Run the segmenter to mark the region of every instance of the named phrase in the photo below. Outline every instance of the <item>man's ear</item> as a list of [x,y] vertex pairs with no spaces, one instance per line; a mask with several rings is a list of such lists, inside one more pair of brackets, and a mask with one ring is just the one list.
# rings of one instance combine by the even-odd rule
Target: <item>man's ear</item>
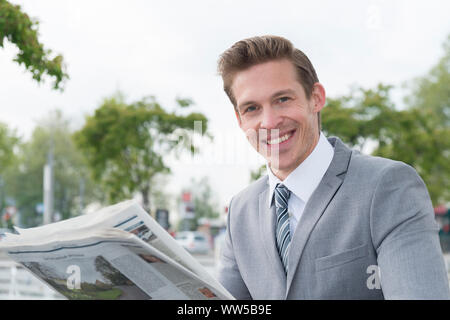
[[324,88],[323,85],[318,82],[317,82],[315,83],[314,83],[312,92],[311,96],[311,100],[312,100],[314,104],[314,108],[313,111],[316,112],[320,112],[324,106],[326,101],[326,93]]

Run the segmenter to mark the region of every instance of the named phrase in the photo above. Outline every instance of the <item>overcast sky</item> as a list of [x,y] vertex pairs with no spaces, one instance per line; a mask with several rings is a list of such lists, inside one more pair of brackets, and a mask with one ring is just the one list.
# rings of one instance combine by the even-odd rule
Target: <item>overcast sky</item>
[[[219,205],[223,208],[232,196],[248,184],[250,169],[255,169],[263,162],[248,146],[236,123],[232,106],[223,92],[221,79],[216,75],[216,64],[219,55],[238,40],[257,35],[273,34],[286,37],[309,56],[329,97],[346,94],[352,85],[371,87],[380,82],[400,86],[406,81],[424,74],[442,57],[442,45],[450,31],[450,1],[375,0],[335,1],[212,1],[164,1],[36,0],[10,0],[15,4],[20,4],[25,12],[40,21],[40,39],[47,48],[64,56],[70,78],[63,93],[51,89],[51,80],[39,85],[31,80],[31,75],[12,61],[17,49],[8,44],[0,52],[0,121],[16,129],[25,138],[29,137],[37,120],[44,118],[52,110],[60,108],[76,129],[82,125],[86,115],[92,114],[102,100],[120,88],[131,102],[147,95],[155,95],[158,101],[168,108],[172,107],[176,96],[191,97],[196,103],[195,109],[206,114],[210,121],[210,128],[216,138],[214,144],[205,147],[203,157],[194,161],[172,161],[173,173],[165,190],[175,195],[193,177],[208,176],[218,196]],[[403,93],[400,89],[394,92],[394,98],[399,102]]]

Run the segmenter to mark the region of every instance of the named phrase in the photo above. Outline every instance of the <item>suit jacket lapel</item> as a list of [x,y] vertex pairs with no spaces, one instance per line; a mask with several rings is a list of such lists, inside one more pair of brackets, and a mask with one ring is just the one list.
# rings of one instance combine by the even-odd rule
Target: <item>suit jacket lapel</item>
[[271,276],[274,275],[279,279],[274,283],[274,291],[277,284],[280,290],[275,296],[277,296],[281,299],[284,295],[286,291],[286,276],[276,247],[275,232],[276,216],[274,204],[269,208],[268,204],[269,188],[267,187],[264,191],[259,194],[259,225],[262,242],[271,264]]
[[291,241],[287,279],[287,285],[286,296],[287,298],[292,281],[294,277],[305,246],[310,235],[314,227],[341,185],[343,180],[339,176],[346,172],[349,162],[351,154],[351,150],[344,145],[338,138],[330,138],[329,141],[334,147],[334,155],[330,166],[316,189],[311,196],[305,207],[304,211]]

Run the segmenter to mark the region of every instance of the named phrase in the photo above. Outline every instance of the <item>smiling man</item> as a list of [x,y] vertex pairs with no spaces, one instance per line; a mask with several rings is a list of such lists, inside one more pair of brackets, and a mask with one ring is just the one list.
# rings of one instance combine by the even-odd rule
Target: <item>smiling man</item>
[[241,128],[246,132],[251,134],[256,133],[256,138],[250,140],[255,148],[263,152],[276,176],[283,180],[311,154],[319,139],[318,113],[325,104],[325,90],[319,82],[314,83],[307,95],[302,85],[297,79],[297,73],[292,63],[286,59],[280,59],[258,64],[236,74],[231,89],[236,100],[237,110],[236,114]]
[[239,41],[221,55],[218,68],[224,82],[224,89],[234,106],[237,120],[252,146],[267,159],[267,174],[232,198],[229,209],[226,239],[222,250],[219,280],[237,299],[449,299],[449,291],[447,275],[438,237],[438,229],[426,187],[413,168],[401,162],[364,155],[350,149],[336,137],[326,138],[320,130],[320,111],[325,106],[326,94],[309,59],[286,39],[274,36],[263,36]]

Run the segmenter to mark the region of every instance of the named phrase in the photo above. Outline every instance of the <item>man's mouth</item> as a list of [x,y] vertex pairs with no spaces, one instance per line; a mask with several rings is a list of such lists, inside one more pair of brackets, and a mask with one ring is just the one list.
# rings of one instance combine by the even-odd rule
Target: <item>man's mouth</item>
[[292,130],[288,132],[279,137],[271,139],[269,139],[265,142],[269,145],[274,145],[282,143],[292,137],[295,132],[295,130]]

